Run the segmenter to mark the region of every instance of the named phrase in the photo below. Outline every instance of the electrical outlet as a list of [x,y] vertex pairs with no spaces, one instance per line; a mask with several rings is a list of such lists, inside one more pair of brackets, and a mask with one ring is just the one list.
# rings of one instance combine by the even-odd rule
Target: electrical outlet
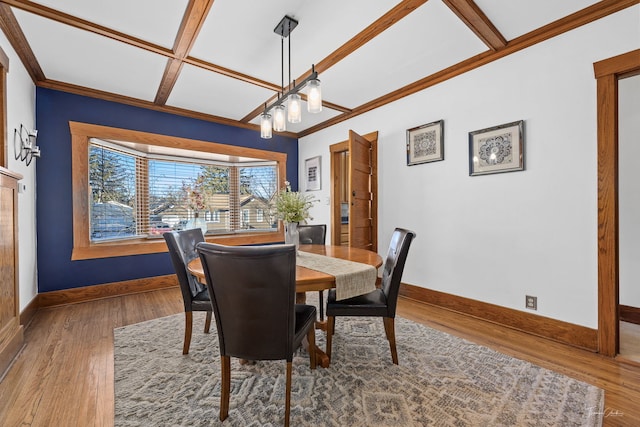
[[537,310],[537,298],[536,296],[532,296],[526,295],[525,306],[527,309],[536,310]]

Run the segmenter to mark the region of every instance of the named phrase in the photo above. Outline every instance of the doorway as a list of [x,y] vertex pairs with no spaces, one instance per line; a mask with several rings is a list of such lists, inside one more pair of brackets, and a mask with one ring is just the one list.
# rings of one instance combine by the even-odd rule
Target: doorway
[[332,205],[331,234],[332,244],[362,248],[377,252],[377,141],[378,133],[374,132],[361,136],[350,130],[348,140],[330,146],[331,159],[331,197]]
[[638,261],[640,257],[640,173],[638,169],[638,159],[640,159],[640,145],[637,140],[640,133],[640,74],[632,76],[618,79],[618,199],[619,233],[618,241],[619,249],[619,303],[618,307],[620,336],[619,341],[619,356],[640,364],[640,285],[640,265]]
[[598,171],[598,327],[599,353],[613,358],[619,354],[620,346],[620,288],[619,201],[619,126],[618,122],[619,112],[619,80],[640,74],[640,49],[593,64],[597,81]]

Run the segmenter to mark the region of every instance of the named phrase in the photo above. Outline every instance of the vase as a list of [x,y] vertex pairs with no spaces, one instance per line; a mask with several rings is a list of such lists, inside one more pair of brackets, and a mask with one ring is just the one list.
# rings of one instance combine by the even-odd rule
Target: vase
[[203,235],[206,234],[208,227],[206,222],[203,218],[199,218],[201,217],[197,211],[194,215],[194,218],[190,219],[186,224],[186,228],[191,229],[200,228],[202,231]]
[[294,244],[297,252],[299,248],[299,237],[298,222],[289,222],[291,223],[284,222],[285,232],[285,244]]

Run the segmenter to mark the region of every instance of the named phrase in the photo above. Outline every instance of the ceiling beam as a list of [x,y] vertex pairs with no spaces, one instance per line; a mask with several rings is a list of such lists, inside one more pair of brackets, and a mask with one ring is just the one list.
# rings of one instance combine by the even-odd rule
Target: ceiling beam
[[491,50],[495,51],[505,47],[507,42],[503,36],[497,29],[490,20],[476,4],[473,0],[442,0]]
[[[258,125],[243,123],[239,121],[227,118],[209,114],[197,112],[191,110],[163,105],[158,105],[152,102],[113,93],[71,84],[54,80],[47,79],[42,81],[37,82],[36,86],[80,95],[84,96],[148,109],[216,123],[259,131],[260,127]],[[279,134],[291,138],[297,138],[297,134],[290,132],[284,132]]]
[[50,8],[28,0],[2,0],[0,2],[48,19],[103,36],[152,52],[169,57],[174,57],[173,52],[168,49],[105,27],[73,16]]
[[[399,21],[429,0],[402,0],[402,1],[347,42],[315,65],[315,71],[319,74],[327,70]],[[248,122],[252,120],[263,111],[264,104],[261,104],[244,117],[241,121]],[[297,81],[302,81],[312,74],[312,70],[310,69],[298,77]],[[338,110],[341,110],[352,111],[344,107],[336,106]],[[268,106],[273,101],[273,97],[266,101]],[[329,103],[323,102],[323,105],[330,109]]]
[[[355,36],[346,43],[315,65],[315,71],[320,74],[333,66],[379,35],[424,4],[429,0],[403,0],[394,7]],[[296,80],[301,81],[311,74],[311,70],[309,70]]]
[[154,102],[159,105],[165,104],[176,82],[182,68],[183,60],[189,53],[205,21],[214,0],[190,0],[186,10],[174,43],[173,50],[175,58],[169,58],[158,90]]
[[249,83],[271,90],[276,91],[280,91],[280,85],[268,82],[242,73],[199,59],[189,56],[182,61],[185,63],[193,65],[203,69],[211,71]]
[[45,75],[36,58],[10,7],[5,4],[0,4],[0,27],[5,34],[7,38],[29,74],[34,83],[45,79]]
[[488,51],[477,55],[461,62],[373,100],[355,108],[349,113],[342,114],[298,133],[298,137],[303,137],[385,105],[435,85],[509,55],[597,20],[640,3],[640,0],[603,0],[597,3],[521,36],[508,42],[506,47],[497,51]]
[[[129,36],[125,34],[90,22],[55,10],[38,4],[28,0],[0,0],[0,2],[51,20],[113,39],[169,58],[178,59],[173,50]],[[182,61],[192,65],[249,83],[275,90],[279,90],[280,86],[238,72],[201,60],[195,58],[187,57]]]

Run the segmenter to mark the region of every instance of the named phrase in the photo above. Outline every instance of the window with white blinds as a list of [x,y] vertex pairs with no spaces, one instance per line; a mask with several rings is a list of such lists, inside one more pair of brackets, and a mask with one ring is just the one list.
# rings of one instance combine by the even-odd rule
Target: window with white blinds
[[90,240],[95,242],[145,237],[159,237],[167,231],[184,229],[205,225],[207,234],[247,233],[261,231],[278,231],[273,200],[278,189],[278,167],[275,161],[261,161],[254,159],[239,163],[198,158],[195,152],[193,157],[158,155],[136,150],[128,146],[120,146],[113,142],[92,138],[89,144],[89,184],[91,196],[90,213]]

